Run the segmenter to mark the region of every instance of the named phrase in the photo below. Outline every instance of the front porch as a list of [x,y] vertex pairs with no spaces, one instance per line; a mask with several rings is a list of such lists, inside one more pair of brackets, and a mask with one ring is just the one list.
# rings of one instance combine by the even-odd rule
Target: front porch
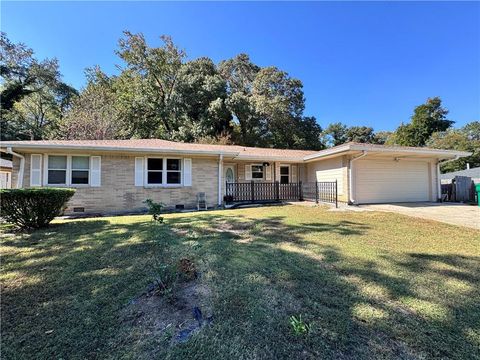
[[306,200],[333,204],[338,208],[338,186],[337,181],[329,182],[311,182],[282,183],[278,181],[272,182],[256,182],[252,180],[249,182],[225,182],[225,192],[224,201],[226,204],[251,203],[262,203],[286,201],[302,201]]

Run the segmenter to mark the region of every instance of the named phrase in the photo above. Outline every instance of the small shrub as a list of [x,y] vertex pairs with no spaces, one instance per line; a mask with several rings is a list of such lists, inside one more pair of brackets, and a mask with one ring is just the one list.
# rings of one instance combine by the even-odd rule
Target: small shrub
[[0,190],[0,200],[1,216],[8,222],[22,229],[34,229],[46,227],[55,217],[61,215],[67,203],[74,194],[76,190],[65,188],[30,188],[28,189],[4,189]]
[[292,327],[293,333],[298,336],[303,335],[309,332],[310,330],[310,326],[306,323],[305,323],[302,318],[300,314],[299,317],[291,316],[290,319],[290,324]]
[[150,199],[146,199],[144,202],[148,207],[148,211],[152,216],[153,220],[159,223],[163,223],[164,219],[161,215],[160,216],[162,209],[166,206],[162,203],[157,203]]
[[197,272],[196,267],[193,261],[187,258],[183,258],[179,260],[178,265],[179,271],[180,273],[187,281],[195,279],[197,276]]

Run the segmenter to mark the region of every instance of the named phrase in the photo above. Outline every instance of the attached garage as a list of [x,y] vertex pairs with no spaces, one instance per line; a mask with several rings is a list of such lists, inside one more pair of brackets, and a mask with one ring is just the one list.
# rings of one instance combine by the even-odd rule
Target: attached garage
[[387,159],[363,160],[356,161],[354,169],[355,175],[355,196],[357,203],[361,204],[374,203],[397,202],[411,202],[432,201],[432,180],[431,167],[430,163],[426,161],[404,160],[397,160],[393,158],[385,158]]

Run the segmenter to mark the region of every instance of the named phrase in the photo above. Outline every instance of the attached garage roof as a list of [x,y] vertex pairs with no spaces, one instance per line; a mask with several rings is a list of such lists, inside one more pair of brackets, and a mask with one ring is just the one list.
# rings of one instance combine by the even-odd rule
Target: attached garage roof
[[305,156],[303,161],[312,161],[327,157],[336,156],[344,154],[349,154],[362,152],[366,152],[374,154],[381,154],[402,157],[400,156],[421,157],[431,157],[441,159],[453,159],[459,157],[471,156],[470,152],[451,150],[436,149],[424,147],[415,147],[393,146],[369,144],[357,143],[351,142],[318,152],[315,154]]

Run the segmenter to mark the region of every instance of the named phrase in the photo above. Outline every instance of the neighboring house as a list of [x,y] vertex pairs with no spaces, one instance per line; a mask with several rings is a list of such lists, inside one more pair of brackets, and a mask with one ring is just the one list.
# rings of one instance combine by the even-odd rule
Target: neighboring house
[[153,139],[137,140],[33,141],[16,141],[0,143],[1,150],[14,155],[12,184],[17,187],[50,186],[65,186],[77,188],[76,193],[68,205],[67,211],[111,212],[142,209],[146,198],[162,202],[170,207],[194,208],[196,204],[196,194],[204,191],[209,207],[223,204],[226,182],[248,182],[311,183],[317,181],[338,181],[338,200],[355,204],[393,202],[436,201],[439,196],[439,162],[471,155],[464,152],[423,148],[391,147],[376,145],[349,143],[321,151],[309,151],[182,143]]
[[474,182],[476,184],[480,183],[480,167],[475,167],[477,168],[473,168],[462,170],[452,172],[443,174],[441,174],[441,180],[442,184],[452,183],[450,182],[457,176],[470,177]]
[[12,167],[12,161],[0,158],[0,188],[2,189],[11,188]]

